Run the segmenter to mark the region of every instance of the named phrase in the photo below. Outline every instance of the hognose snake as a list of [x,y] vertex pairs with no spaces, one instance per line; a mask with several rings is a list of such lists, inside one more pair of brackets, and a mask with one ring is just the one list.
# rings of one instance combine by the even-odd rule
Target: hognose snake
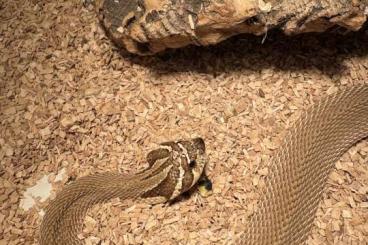
[[[244,228],[244,232],[238,243],[251,245],[282,244],[301,244],[305,243],[310,231],[328,176],[336,161],[353,145],[358,141],[368,136],[368,85],[358,85],[343,89],[337,93],[326,97],[307,110],[289,131],[277,153],[273,158],[270,168],[270,174],[266,180],[266,187],[259,203],[258,209]],[[114,197],[119,197],[123,199],[134,198],[152,198],[157,202],[171,200],[192,187],[199,178],[207,161],[203,139],[197,138],[193,140],[162,143],[161,148],[149,153],[147,159],[150,165],[147,170],[132,176],[126,176],[110,173],[98,174],[81,178],[73,183],[65,187],[50,204],[47,210],[41,226],[40,245],[62,244],[69,245],[82,244],[76,236],[80,230],[86,210],[95,204],[107,201]]]

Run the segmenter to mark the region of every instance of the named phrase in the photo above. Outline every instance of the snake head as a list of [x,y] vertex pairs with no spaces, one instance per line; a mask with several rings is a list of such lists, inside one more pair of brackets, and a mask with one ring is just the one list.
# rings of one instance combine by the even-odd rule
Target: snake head
[[[205,150],[205,144],[203,138],[195,138],[188,140],[182,140],[166,142],[161,144],[159,149],[150,152],[147,156],[147,160],[150,165],[150,169],[157,171],[170,167],[170,171],[156,188],[147,193],[145,196],[163,196],[168,200],[174,199],[194,186],[200,178],[205,168],[208,159]],[[160,167],[156,166],[160,163]]]
[[176,144],[181,148],[181,152],[180,152],[185,159],[181,159],[183,163],[186,173],[185,172],[184,177],[192,177],[192,180],[189,186],[188,183],[190,182],[185,182],[183,186],[186,191],[195,185],[204,171],[206,165],[208,160],[205,150],[205,144],[203,138],[195,138],[189,141],[177,141]]

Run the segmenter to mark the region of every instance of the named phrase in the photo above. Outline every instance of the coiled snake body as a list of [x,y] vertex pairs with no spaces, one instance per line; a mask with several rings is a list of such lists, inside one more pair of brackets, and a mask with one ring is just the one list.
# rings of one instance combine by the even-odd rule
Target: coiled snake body
[[[310,232],[316,210],[321,199],[323,190],[329,174],[336,161],[353,145],[358,141],[368,136],[368,85],[360,85],[344,89],[337,93],[326,97],[307,110],[289,131],[277,153],[273,158],[270,168],[270,173],[266,180],[266,186],[262,197],[258,204],[258,209],[244,229],[243,233],[237,243],[251,245],[304,244]],[[63,244],[72,245],[81,243],[76,237],[86,211],[92,205],[117,197],[125,199],[143,197],[156,197],[163,201],[170,200],[194,185],[201,174],[206,161],[203,139],[196,139],[189,141],[164,143],[163,148],[148,154],[148,161],[151,166],[147,171],[126,178],[116,174],[101,174],[82,178],[61,191],[50,205],[42,222],[40,242],[42,245]]]

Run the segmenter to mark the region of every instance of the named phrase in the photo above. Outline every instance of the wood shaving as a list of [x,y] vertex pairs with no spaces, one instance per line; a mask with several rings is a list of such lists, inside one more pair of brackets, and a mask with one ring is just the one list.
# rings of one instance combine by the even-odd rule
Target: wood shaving
[[[80,1],[27,1],[14,0],[1,3],[0,48],[2,52],[0,62],[0,244],[37,244],[39,228],[45,206],[65,184],[79,177],[98,172],[110,171],[133,173],[146,167],[145,154],[162,141],[199,136],[205,139],[210,160],[207,172],[213,183],[213,194],[204,199],[195,192],[189,197],[183,197],[172,205],[167,204],[151,206],[144,204],[122,203],[118,200],[96,206],[88,212],[82,237],[89,244],[230,244],[240,234],[260,195],[259,189],[268,173],[267,163],[279,146],[280,139],[305,108],[320,98],[345,86],[365,82],[368,76],[368,35],[366,30],[344,36],[310,34],[291,38],[269,33],[266,42],[261,46],[261,37],[239,37],[211,47],[191,47],[151,57],[124,56],[109,42],[91,10],[83,7]],[[308,244],[365,244],[368,239],[368,142],[362,141],[347,152],[339,161],[329,180],[328,189],[317,213],[317,218]],[[26,190],[49,173],[54,190],[47,201],[35,200],[35,204],[28,212],[20,208],[20,203]],[[64,168],[65,176],[57,181],[56,177]]]

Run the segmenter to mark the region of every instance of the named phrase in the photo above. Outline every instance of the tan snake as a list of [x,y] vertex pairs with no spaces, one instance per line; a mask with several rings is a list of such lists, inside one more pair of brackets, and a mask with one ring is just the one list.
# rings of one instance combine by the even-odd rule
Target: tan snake
[[[304,244],[310,232],[317,208],[329,174],[335,163],[348,149],[358,141],[368,136],[368,85],[360,85],[342,89],[337,93],[326,97],[307,110],[289,131],[277,153],[273,158],[270,167],[270,174],[267,178],[264,194],[258,204],[258,209],[244,228],[244,232],[236,243],[253,245],[294,244]],[[107,201],[114,197],[119,197],[123,199],[134,198],[155,198],[157,202],[170,200],[187,190],[198,180],[207,161],[203,139],[198,138],[189,141],[169,142],[163,144],[162,148],[148,154],[149,169],[133,176],[124,176],[108,173],[84,177],[71,184],[61,191],[49,206],[41,226],[41,232],[40,241],[41,245],[65,244],[72,245],[81,243],[76,236],[81,228],[84,216],[88,208],[95,204]]]

